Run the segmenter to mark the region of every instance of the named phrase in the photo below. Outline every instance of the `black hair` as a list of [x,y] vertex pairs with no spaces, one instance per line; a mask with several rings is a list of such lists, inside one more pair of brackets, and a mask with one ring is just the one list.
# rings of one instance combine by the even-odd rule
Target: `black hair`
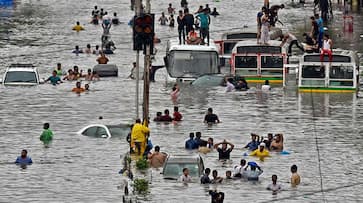
[[174,106],[174,111],[178,111],[178,106]]
[[169,110],[167,109],[165,109],[164,112],[165,114],[169,114]]
[[212,114],[213,110],[212,108],[208,108],[208,112],[211,112]]
[[137,118],[135,122],[137,123],[141,123],[141,121],[138,117],[138,120]]
[[155,148],[154,148],[156,152],[159,152],[160,151],[160,147],[159,146],[155,146]]
[[189,169],[187,168],[183,168],[183,172],[184,172]]
[[205,171],[206,174],[208,174],[212,171],[211,170],[210,168],[206,168]]
[[291,171],[293,172],[297,172],[297,166],[295,164],[291,166]]
[[194,137],[194,132],[190,132],[189,137],[192,138]]
[[49,123],[44,123],[43,128],[45,129],[49,129],[50,125]]

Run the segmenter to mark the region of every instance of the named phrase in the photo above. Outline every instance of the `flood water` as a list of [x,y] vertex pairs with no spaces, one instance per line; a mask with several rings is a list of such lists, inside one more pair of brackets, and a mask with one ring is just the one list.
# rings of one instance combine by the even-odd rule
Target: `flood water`
[[[129,1],[103,0],[102,5],[95,1],[17,0],[15,6],[0,10],[0,70],[1,76],[10,63],[32,63],[38,67],[41,77],[48,77],[59,61],[65,70],[77,65],[82,69],[92,68],[96,63],[96,56],[83,54],[76,56],[70,52],[76,44],[83,48],[89,43],[93,46],[100,43],[101,27],[88,24],[93,6],[97,4],[109,12],[117,12],[123,24],[111,28],[112,38],[117,48],[116,53],[108,58],[119,67],[119,78],[106,78],[90,84],[91,91],[78,96],[70,91],[74,86],[74,82],[65,82],[57,87],[47,84],[34,87],[0,87],[0,128],[2,133],[0,141],[0,202],[121,202],[123,191],[117,189],[121,181],[118,172],[121,167],[120,154],[124,154],[128,148],[125,138],[98,139],[76,135],[77,131],[90,123],[131,123],[135,117],[135,81],[127,79],[135,54],[132,50],[131,29],[126,25],[133,13],[129,8]],[[206,168],[217,169],[221,176],[242,158],[245,151],[243,147],[249,140],[252,132],[265,136],[268,132],[284,134],[285,150],[290,151],[289,155],[274,154],[263,163],[251,157],[246,157],[248,161],[257,161],[264,171],[257,184],[241,181],[226,182],[215,187],[225,193],[225,202],[242,202],[246,201],[267,202],[274,200],[284,202],[358,202],[363,199],[362,155],[363,151],[363,118],[362,99],[352,94],[300,94],[277,87],[270,93],[253,92],[249,93],[241,92],[225,93],[223,88],[197,89],[183,84],[178,106],[185,120],[177,124],[150,124],[152,141],[168,154],[189,153],[184,150],[184,141],[192,131],[201,131],[204,138],[213,137],[216,143],[225,139],[236,145],[231,155],[233,163],[224,165],[217,160],[218,154],[213,152],[203,156]],[[218,2],[202,1],[190,1],[190,7],[193,12],[199,4],[209,3],[212,8],[217,7],[222,15],[212,19],[211,29],[214,39],[225,31],[254,23],[256,14],[261,5],[252,0],[241,1],[223,0]],[[197,182],[186,186],[171,180],[163,180],[159,170],[152,170],[150,177],[152,181],[149,195],[144,198],[150,202],[210,202],[207,188]],[[170,86],[165,86],[161,70],[156,75],[156,82],[150,85],[150,117],[167,108],[172,111],[173,104],[170,98]],[[306,8],[287,8],[280,13],[282,22],[286,22],[285,27],[297,33],[304,29],[304,18],[312,14],[311,6]],[[337,34],[334,38],[343,47],[363,51],[359,35],[363,25],[356,21],[354,35],[346,39]],[[39,139],[44,121],[49,122],[55,135],[51,148],[45,148]],[[26,169],[22,169],[12,163],[25,147],[35,163]],[[176,36],[176,30],[156,25],[156,32],[163,42],[157,47],[162,53],[165,48],[166,39]],[[291,164],[297,164],[303,183],[295,190],[288,185]],[[212,107],[223,123],[210,127],[202,123],[207,107]],[[271,174],[277,174],[284,191],[274,196],[264,188],[271,182]],[[152,1],[152,11],[159,15],[161,11],[166,11],[167,1]],[[70,30],[77,20],[85,27],[85,31],[77,33]],[[320,152],[321,176],[319,172],[316,138]],[[179,1],[171,0],[175,7],[179,8]],[[299,22],[303,25],[295,29],[294,25]],[[321,178],[325,192],[321,193]],[[355,14],[355,19],[363,19],[360,15]],[[103,121],[98,120],[98,116],[103,116]],[[281,1],[270,1],[274,4]]]

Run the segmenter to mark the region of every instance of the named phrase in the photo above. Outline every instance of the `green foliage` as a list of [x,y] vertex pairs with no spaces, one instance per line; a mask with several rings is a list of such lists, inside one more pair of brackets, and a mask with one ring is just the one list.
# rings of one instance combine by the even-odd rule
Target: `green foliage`
[[129,164],[131,163],[131,157],[127,157],[126,159]]
[[144,170],[150,167],[149,166],[149,165],[146,159],[144,158],[140,158],[136,163],[136,168],[140,170]]
[[138,194],[144,194],[148,193],[149,188],[148,181],[144,179],[135,179],[134,182],[134,188]]

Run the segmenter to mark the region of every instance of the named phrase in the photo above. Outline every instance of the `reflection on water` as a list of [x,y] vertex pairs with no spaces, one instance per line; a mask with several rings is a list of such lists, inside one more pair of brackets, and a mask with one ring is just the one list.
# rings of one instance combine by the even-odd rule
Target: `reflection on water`
[[[223,164],[217,160],[218,154],[214,152],[204,155],[205,166],[215,170],[222,176],[243,158],[258,162],[264,171],[258,183],[245,182],[241,180],[210,186],[226,193],[225,202],[257,201],[262,202],[277,200],[284,202],[322,202],[315,139],[316,134],[319,141],[325,197],[328,202],[356,201],[363,198],[361,191],[363,179],[359,174],[363,168],[362,156],[362,100],[350,94],[299,94],[292,90],[286,92],[276,86],[270,94],[258,91],[225,93],[223,86],[208,89],[196,88],[186,84],[181,86],[179,109],[183,114],[184,121],[177,124],[150,124],[153,143],[169,154],[187,153],[183,147],[189,132],[201,131],[204,138],[211,137],[217,142],[227,139],[237,146],[231,154],[232,163]],[[109,139],[94,139],[76,134],[83,126],[100,122],[98,117],[103,115],[104,121],[112,124],[132,122],[135,116],[134,97],[135,81],[127,79],[135,55],[131,50],[131,30],[125,23],[111,28],[112,37],[117,47],[115,55],[109,56],[111,62],[119,67],[119,78],[106,78],[90,84],[90,92],[79,96],[71,92],[75,82],[66,82],[58,86],[42,85],[35,87],[0,87],[0,128],[3,132],[0,141],[0,174],[1,202],[37,201],[46,202],[120,202],[122,191],[117,189],[121,181],[118,172],[121,166],[119,156],[129,149],[125,138]],[[38,67],[41,77],[47,78],[57,63],[61,62],[65,70],[76,65],[85,70],[96,65],[96,55],[72,55],[71,50],[76,44],[85,47],[89,42],[93,47],[100,43],[101,27],[88,24],[90,11],[97,1],[67,1],[67,5],[55,0],[31,1],[27,4],[20,3],[12,10],[14,17],[6,18],[9,40],[3,40],[5,27],[0,27],[1,76],[10,63],[21,62],[34,63]],[[152,202],[210,202],[209,187],[194,183],[186,185],[170,180],[164,180],[159,170],[153,169],[151,175],[151,193],[145,198]],[[225,30],[245,24],[254,25],[255,14],[261,6],[250,0],[241,2],[237,8],[234,1],[212,2],[204,1],[190,1],[190,8],[196,8],[201,4],[210,3],[211,7],[217,7],[222,15],[212,19],[211,29],[215,38]],[[285,148],[290,155],[273,154],[263,162],[251,157],[244,157],[244,146],[250,139],[251,131],[263,136],[270,132],[284,134]],[[173,104],[170,100],[170,87],[166,87],[161,69],[156,75],[156,82],[151,84],[150,97],[150,117],[167,108],[172,111]],[[133,14],[129,9],[128,1],[107,0],[100,6],[111,12],[118,11],[121,22],[127,22]],[[44,122],[49,122],[55,135],[51,148],[44,148],[39,138]],[[11,164],[24,147],[35,162],[25,170]],[[310,12],[305,14],[301,8],[289,9],[281,11],[281,21],[286,22],[302,19],[300,15],[309,16]],[[288,185],[291,164],[297,164],[303,184],[295,190]],[[176,30],[155,25],[162,43],[156,47],[163,53],[167,38],[176,35]],[[270,183],[272,173],[277,175],[285,190],[275,196],[264,188]],[[211,126],[202,123],[207,107],[212,107],[223,123]],[[86,28],[86,32],[76,33],[70,30],[75,21],[80,21]],[[157,17],[167,4],[162,1],[151,2]],[[173,5],[178,6],[180,2],[172,0]],[[254,12],[245,12],[247,7]]]

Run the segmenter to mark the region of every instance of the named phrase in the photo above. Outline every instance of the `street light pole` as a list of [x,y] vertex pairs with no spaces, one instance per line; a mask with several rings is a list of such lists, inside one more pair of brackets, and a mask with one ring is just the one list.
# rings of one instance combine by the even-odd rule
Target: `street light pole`
[[[144,61],[144,83],[143,102],[143,117],[144,121],[148,121],[144,123],[147,125],[148,125],[149,119],[149,77],[149,71],[151,64],[150,58],[151,52],[150,48],[151,48],[150,44],[147,44],[146,47]],[[146,0],[146,4],[145,13],[150,14],[151,10],[151,7],[150,0]]]
[[[139,79],[140,81],[139,74],[139,68],[140,64],[139,60],[140,56],[140,52],[141,51],[137,50],[136,55],[136,91],[135,96],[136,114],[136,119],[140,118],[139,117]],[[135,15],[138,16],[141,14],[141,0],[136,0],[135,3]],[[135,23],[134,21],[133,23]]]

